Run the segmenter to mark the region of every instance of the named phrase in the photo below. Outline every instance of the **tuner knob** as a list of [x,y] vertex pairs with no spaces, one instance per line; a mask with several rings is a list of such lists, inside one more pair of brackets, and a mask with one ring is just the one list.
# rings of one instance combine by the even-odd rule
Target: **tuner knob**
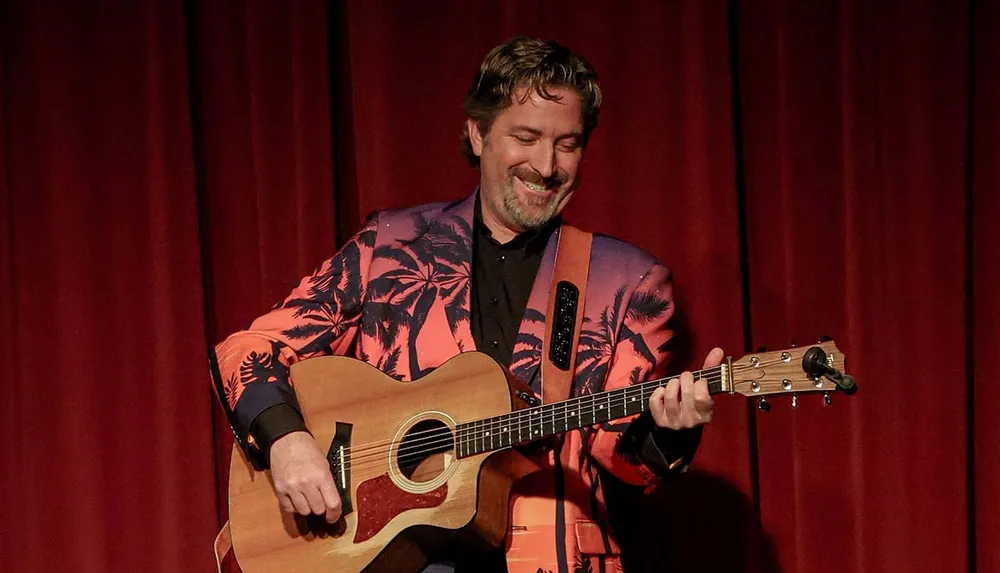
[[827,342],[833,340],[830,336],[826,335],[819,336],[818,343],[823,344],[821,343]]
[[823,402],[824,406],[830,406],[832,403],[832,399],[829,393],[824,393],[823,396]]
[[791,408],[796,410],[797,406],[797,394],[793,394],[791,398]]
[[761,398],[758,403],[758,409],[763,412],[768,412],[771,410],[771,406],[769,402],[768,402],[766,398]]
[[797,344],[795,340],[791,340],[789,345],[792,349],[793,348],[797,347]]

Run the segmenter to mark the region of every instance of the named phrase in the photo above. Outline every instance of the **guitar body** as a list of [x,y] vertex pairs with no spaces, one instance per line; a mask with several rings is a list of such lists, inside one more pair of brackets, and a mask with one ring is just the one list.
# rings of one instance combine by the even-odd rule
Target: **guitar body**
[[435,548],[453,536],[448,534],[463,528],[474,537],[494,545],[502,544],[507,528],[510,485],[538,467],[513,450],[456,458],[452,440],[455,425],[511,412],[512,395],[504,371],[485,355],[467,352],[452,359],[428,375],[414,382],[398,382],[363,362],[343,357],[320,357],[293,364],[291,375],[305,422],[323,451],[328,452],[346,510],[339,524],[327,527],[314,517],[308,519],[281,512],[268,472],[255,471],[235,445],[230,470],[230,522],[234,554],[244,572],[313,573],[319,571],[370,572],[381,571],[419,571]]

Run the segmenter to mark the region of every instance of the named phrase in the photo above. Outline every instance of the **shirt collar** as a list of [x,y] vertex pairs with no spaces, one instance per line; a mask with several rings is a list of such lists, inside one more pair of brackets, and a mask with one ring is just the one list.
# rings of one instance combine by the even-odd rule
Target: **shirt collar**
[[482,211],[480,194],[477,189],[474,211],[474,229],[477,234],[504,248],[515,249],[524,249],[534,251],[543,251],[552,232],[562,224],[561,215],[554,218],[539,229],[529,229],[517,235],[510,241],[502,245],[493,238],[492,232],[482,219]]

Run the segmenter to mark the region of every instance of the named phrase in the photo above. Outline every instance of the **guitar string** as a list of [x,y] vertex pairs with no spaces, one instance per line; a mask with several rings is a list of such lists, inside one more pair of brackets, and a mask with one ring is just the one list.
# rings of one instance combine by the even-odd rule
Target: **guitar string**
[[[370,465],[371,462],[375,462],[379,465],[386,463],[388,456],[383,456],[376,454],[369,454],[371,455],[358,457],[358,463],[354,466],[356,469],[365,466]],[[415,452],[409,452],[405,455],[400,455],[400,465],[405,465],[405,461],[413,461],[419,459],[422,454],[436,450],[438,448],[426,448],[421,451]],[[537,439],[520,440],[516,442],[509,441],[508,445],[497,447],[493,445],[480,451],[478,451],[473,455],[490,451],[505,449],[512,446],[530,442],[541,438],[540,435]],[[455,443],[449,432],[446,436],[438,436],[444,438],[440,440],[437,447],[450,446],[449,450],[455,447]],[[480,433],[478,428],[467,428],[476,431],[470,432],[460,432],[458,436],[468,438],[470,433],[482,439],[486,439],[485,434],[479,436]],[[644,404],[648,393],[650,396],[655,389],[651,386],[641,387],[640,392],[643,396],[643,402]],[[545,421],[545,416],[539,424],[551,423],[554,430],[557,414],[554,408],[550,421]],[[615,400],[609,402],[609,411],[624,404],[624,401]],[[578,416],[588,415],[603,409],[603,403],[601,408],[592,409],[588,412],[581,411]],[[599,402],[604,402],[604,400],[593,399],[591,406],[595,405]],[[625,416],[612,416],[608,419],[615,419]],[[528,411],[522,410],[515,413],[522,414]],[[625,388],[632,389],[639,387],[639,385]],[[570,408],[562,407],[563,413]],[[601,394],[593,395],[587,397],[592,398]],[[560,433],[565,430],[552,432],[555,433]],[[348,464],[348,469],[352,464]],[[384,454],[389,452],[380,452]],[[563,403],[559,403],[561,407]],[[553,434],[545,434],[548,436]],[[374,455],[375,459],[371,459]],[[595,421],[594,423],[601,423]],[[501,445],[503,441],[501,438]]]
[[[375,456],[381,460],[391,451],[393,445],[406,443],[395,451],[401,459],[418,457],[447,445],[454,447],[457,442],[464,443],[480,439],[494,439],[489,434],[501,427],[523,424],[532,414],[540,416],[538,425],[550,424],[554,429],[557,417],[564,416],[571,407],[581,406],[580,412],[572,415],[578,418],[603,410],[603,401],[607,403],[609,410],[618,407],[627,407],[629,399],[635,401],[635,390],[640,389],[644,409],[645,402],[655,389],[676,375],[592,395],[583,396],[551,405],[547,409],[543,406],[521,410],[482,420],[490,423],[479,426],[468,426],[458,429],[454,438],[450,428],[437,428],[411,434],[407,437],[425,434],[421,439],[406,441],[400,440],[357,446],[357,453],[376,449],[380,450],[369,454],[361,453],[351,458],[360,462]],[[692,372],[710,383],[721,382],[721,366]],[[779,360],[760,363],[757,367],[751,366],[733,367],[733,374],[786,362]],[[590,401],[592,409],[586,412],[584,401]],[[602,395],[608,397],[607,401],[603,400]],[[533,441],[529,439],[522,443]]]
[[[531,425],[543,426],[547,424],[554,429],[558,418],[568,420],[566,413],[573,408],[572,416],[578,419],[604,411],[607,404],[607,412],[619,407],[627,407],[630,398],[634,400],[635,396],[628,396],[623,392],[621,396],[613,396],[614,391],[610,391],[606,401],[600,394],[581,397],[591,404],[574,404],[560,403],[549,412],[543,412],[538,422],[530,422]],[[425,443],[417,445],[407,444],[397,449],[396,453],[402,460],[418,458],[425,453],[429,453],[447,445],[454,448],[455,441],[449,428],[438,428],[436,435],[424,439]],[[517,414],[517,420],[510,419],[494,421],[488,426],[464,428],[457,433],[459,441],[469,442],[476,439],[491,439],[485,430],[489,428],[498,428],[522,424],[533,416],[529,410],[520,410],[506,415]],[[379,451],[352,457],[351,462],[357,462],[356,467],[375,457],[380,464],[390,451],[392,447]],[[641,394],[643,407],[655,388],[651,386],[643,387],[638,385],[618,390],[640,390],[631,394]],[[534,441],[533,439],[516,441],[513,445]],[[603,422],[604,420],[582,425],[587,426]],[[627,416],[622,414],[608,419],[615,419]],[[709,379],[709,383],[721,381]],[[576,406],[581,406],[577,413]]]
[[[345,452],[359,452],[372,449],[378,449],[395,444],[399,441],[387,440],[389,441],[373,442],[345,448]],[[678,376],[671,376],[603,392],[600,394],[609,394],[617,391],[630,390],[646,386],[650,386],[660,383],[664,383]],[[698,377],[721,375],[721,367],[718,366],[691,373]],[[410,437],[433,432],[436,433],[442,431],[442,428],[435,428],[412,433],[407,436]],[[586,395],[567,400],[555,404],[561,404],[589,398],[596,395]],[[528,410],[527,409],[506,413],[501,415],[508,415]],[[533,408],[541,408],[552,407],[552,404],[538,406]],[[464,424],[470,424],[476,421],[463,423]]]
[[[628,400],[635,401],[634,390],[641,389],[643,403],[647,400],[646,392],[650,393],[662,382],[672,377],[666,377],[657,380],[561,402],[550,408],[539,407],[517,411],[484,420],[488,424],[458,428],[456,441],[450,428],[437,428],[409,435],[430,434],[422,438],[408,442],[396,451],[402,457],[418,455],[446,445],[478,439],[494,439],[488,435],[497,428],[503,429],[506,423],[523,424],[525,416],[529,416],[531,412],[540,416],[539,425],[548,423],[555,427],[557,417],[564,416],[573,405],[583,405],[583,400],[589,400],[592,407],[599,402],[605,402],[600,396],[607,396],[609,409],[625,405],[626,413]],[[700,374],[708,372],[709,376],[701,376],[712,383],[721,381],[715,379],[717,374],[721,379],[721,369],[716,367],[695,373]],[[380,458],[391,450],[391,446],[402,442],[398,441],[381,443],[390,447],[374,453]],[[588,412],[582,411],[577,416],[588,415],[603,409],[602,405]],[[746,367],[734,368],[734,374],[756,367]],[[353,458],[360,460],[368,457],[362,453]],[[783,361],[767,362],[763,366],[769,366]],[[359,451],[374,449],[370,446],[366,448],[359,446]],[[614,396],[616,392],[621,396]]]
[[[625,404],[628,397],[625,392],[633,393],[638,388],[643,392],[643,402],[647,399],[645,393],[676,377],[665,377],[660,379],[596,394],[583,396],[551,405],[525,409],[482,420],[491,423],[478,426],[467,426],[478,421],[461,424],[467,427],[458,429],[458,438],[467,440],[487,437],[487,433],[503,427],[505,422],[522,423],[529,412],[533,411],[542,416],[539,423],[551,423],[546,420],[551,417],[553,425],[557,416],[563,414],[574,405],[583,405],[583,401],[589,400],[593,404],[603,400],[598,397],[603,395],[608,397],[608,402],[612,408]],[[422,438],[410,441],[396,451],[400,453],[405,452],[412,455],[415,448],[443,445],[452,441],[451,428],[435,428],[411,434],[408,437],[426,433]],[[392,446],[407,440],[391,440],[356,447],[355,452],[361,452],[376,449],[381,450],[375,453],[380,456],[390,451]],[[709,383],[719,382],[721,378],[721,367],[716,367],[692,373],[709,381]],[[764,366],[769,366],[783,362],[780,359],[774,362],[767,362],[757,366],[733,367],[734,374]],[[368,456],[358,453],[353,459],[363,459]],[[598,408],[585,414],[589,414],[602,409]],[[623,396],[611,397],[617,392]],[[517,420],[511,419],[516,414]],[[543,412],[536,412],[541,408]],[[351,447],[344,450],[350,451]]]
[[[405,465],[405,461],[412,461],[420,459],[424,454],[435,452],[439,448],[450,446],[446,449],[454,448],[454,441],[450,432],[438,436],[437,445],[425,444],[415,452],[412,447],[406,454],[399,454],[403,447],[396,451],[400,459],[400,465]],[[372,465],[372,461],[378,466],[387,462],[391,448],[382,451],[365,454],[358,457],[354,457],[345,465],[345,469],[358,468]],[[543,437],[539,435],[537,438],[517,441],[505,446],[488,448],[475,453],[483,453],[487,451],[497,450],[534,441]],[[579,416],[585,416],[605,411],[602,407],[598,409],[597,404],[592,404],[593,408],[588,411],[581,410]],[[608,411],[626,404],[625,400],[611,402]],[[651,395],[654,389],[645,388],[640,391],[647,398],[646,394]],[[551,422],[540,422],[535,425],[548,424],[555,424],[555,414]],[[592,425],[605,422],[601,420],[584,426]],[[465,439],[470,440],[470,436],[466,432]],[[486,439],[485,433],[478,437]],[[478,431],[472,435],[479,435]]]

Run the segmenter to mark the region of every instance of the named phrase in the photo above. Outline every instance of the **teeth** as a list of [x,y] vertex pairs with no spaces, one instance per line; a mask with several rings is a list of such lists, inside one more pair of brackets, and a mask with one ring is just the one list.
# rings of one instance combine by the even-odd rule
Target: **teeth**
[[534,191],[541,192],[546,190],[546,187],[521,180],[524,185],[530,189]]

